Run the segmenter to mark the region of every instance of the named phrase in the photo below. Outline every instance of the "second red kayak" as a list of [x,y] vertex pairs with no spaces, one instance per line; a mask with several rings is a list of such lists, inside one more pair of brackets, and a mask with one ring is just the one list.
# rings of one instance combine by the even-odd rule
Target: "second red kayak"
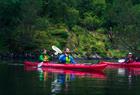
[[[47,63],[43,63],[42,67],[50,67],[57,68],[70,69],[77,69],[90,70],[102,70],[108,65],[106,63],[102,64],[95,64],[91,65],[85,64],[60,64],[48,62]],[[39,62],[35,62],[25,61],[24,64],[26,66],[33,66],[37,67],[38,63]]]
[[113,62],[100,62],[103,64],[108,64],[108,66],[113,66],[126,67],[131,67],[140,68],[140,62],[127,63],[123,63]]

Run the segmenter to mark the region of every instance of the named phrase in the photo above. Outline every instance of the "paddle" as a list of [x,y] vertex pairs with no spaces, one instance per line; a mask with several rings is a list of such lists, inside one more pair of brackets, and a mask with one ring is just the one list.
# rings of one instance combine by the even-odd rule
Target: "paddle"
[[42,66],[44,62],[39,62],[41,63],[38,63],[37,67],[39,68],[42,67]]
[[[57,47],[53,45],[52,48],[55,52],[55,53],[53,54],[58,55],[59,53],[62,54],[62,51]],[[41,63],[38,63],[37,67],[39,68],[42,67],[42,66],[44,62],[39,62]]]
[[53,45],[52,48],[55,52],[55,53],[53,54],[58,55],[59,53],[62,54],[62,51],[57,47]]
[[119,59],[118,62],[121,63],[125,62],[125,59]]

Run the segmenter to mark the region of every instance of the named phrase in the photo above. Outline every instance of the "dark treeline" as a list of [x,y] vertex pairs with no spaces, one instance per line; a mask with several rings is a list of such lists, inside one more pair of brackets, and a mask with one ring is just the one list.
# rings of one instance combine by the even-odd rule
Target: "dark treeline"
[[139,23],[140,15],[140,0],[0,0],[0,53],[5,54],[8,52],[14,53],[21,54],[28,51],[33,52],[38,49],[46,48],[51,51],[51,45],[55,45],[63,50],[65,47],[69,47],[72,51],[80,53],[76,57],[87,56],[93,57],[93,55],[97,54],[103,57],[120,57],[125,56],[126,52],[131,51],[136,53],[140,52],[140,21]]

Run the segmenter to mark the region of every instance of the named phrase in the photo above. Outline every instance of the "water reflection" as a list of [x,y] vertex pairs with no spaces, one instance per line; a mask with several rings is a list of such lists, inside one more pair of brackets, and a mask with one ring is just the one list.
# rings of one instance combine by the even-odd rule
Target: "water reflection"
[[75,76],[77,76],[81,78],[88,77],[89,78],[93,78],[106,79],[106,75],[101,71],[88,71],[74,70],[62,69],[48,68],[42,68],[28,67],[29,66],[25,67],[25,70],[28,71],[38,71],[42,73],[45,72],[49,72],[61,74],[69,74]]
[[[0,95],[134,95],[140,95],[139,89],[140,87],[140,68],[114,68],[106,69],[105,71],[106,75],[102,72],[93,72],[83,71],[67,70],[59,69],[47,68],[49,69],[41,68],[33,68],[35,67],[29,68],[25,68],[25,70],[23,70],[23,66],[7,65],[2,64],[0,67],[0,71],[1,76],[0,81]],[[106,77],[107,74],[107,79]]]
[[51,76],[50,86],[51,92],[50,90],[51,95],[55,95],[62,92],[68,93],[70,88],[69,89],[70,85],[69,83],[71,83],[71,82],[76,80],[76,78],[85,78],[100,79],[104,80],[106,79],[106,75],[101,71],[87,71],[71,70],[62,69],[46,68],[41,68],[29,67],[25,67],[25,70],[28,71],[38,71],[39,75],[39,80],[43,82],[43,87],[47,87],[45,85],[47,84],[45,84],[46,82],[44,81],[50,80],[50,79],[47,79]]
[[118,75],[123,76],[128,76],[128,77],[140,75],[140,68],[132,67],[121,67],[113,66],[109,66],[108,69],[117,70],[118,74]]
[[40,81],[46,81],[48,77],[48,72],[44,71],[40,68],[37,68],[37,70],[39,73],[39,77]]
[[118,70],[118,75],[123,77],[127,77],[126,78],[128,82],[128,88],[131,88],[132,84],[133,75],[132,71],[126,68],[118,68],[117,72]]
[[116,77],[114,76],[118,77],[118,81],[121,83],[125,81],[126,81],[128,85],[128,89],[131,89],[134,84],[134,81],[136,81],[136,79],[140,74],[140,68],[128,67],[120,67],[110,66],[108,69],[115,71],[118,71],[116,72],[117,74],[113,76]]
[[[51,91],[52,95],[54,95],[61,92],[62,88],[64,89],[65,92],[69,91],[68,90],[68,86],[69,88],[68,82],[74,80],[75,79],[75,75],[71,74],[70,75],[66,74],[55,74],[55,76],[54,80],[51,84]],[[63,88],[63,87],[64,87],[65,88]]]
[[61,90],[62,89],[61,84],[64,83],[63,76],[59,76],[59,75],[55,77],[55,79],[51,84],[51,91],[52,95],[56,94],[54,93],[59,93]]

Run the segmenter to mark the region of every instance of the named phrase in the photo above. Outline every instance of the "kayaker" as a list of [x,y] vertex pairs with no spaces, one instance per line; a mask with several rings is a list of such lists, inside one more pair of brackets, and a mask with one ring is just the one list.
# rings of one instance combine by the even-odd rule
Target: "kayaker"
[[135,61],[136,61],[134,56],[130,51],[125,59],[125,63],[131,63]]
[[41,55],[39,56],[39,60],[40,64],[39,62],[38,67],[41,67],[42,66],[44,62],[46,62],[50,61],[50,58],[48,54],[47,55],[47,50],[45,49],[43,49],[43,51]]
[[50,60],[50,58],[48,54],[47,55],[47,50],[45,49],[43,49],[43,51],[41,55],[39,57],[39,61],[42,62],[46,62]]
[[69,48],[66,48],[63,53],[63,54],[59,56],[59,61],[60,63],[69,64],[69,63],[73,64],[77,63],[73,60],[75,59],[69,54],[71,53]]

